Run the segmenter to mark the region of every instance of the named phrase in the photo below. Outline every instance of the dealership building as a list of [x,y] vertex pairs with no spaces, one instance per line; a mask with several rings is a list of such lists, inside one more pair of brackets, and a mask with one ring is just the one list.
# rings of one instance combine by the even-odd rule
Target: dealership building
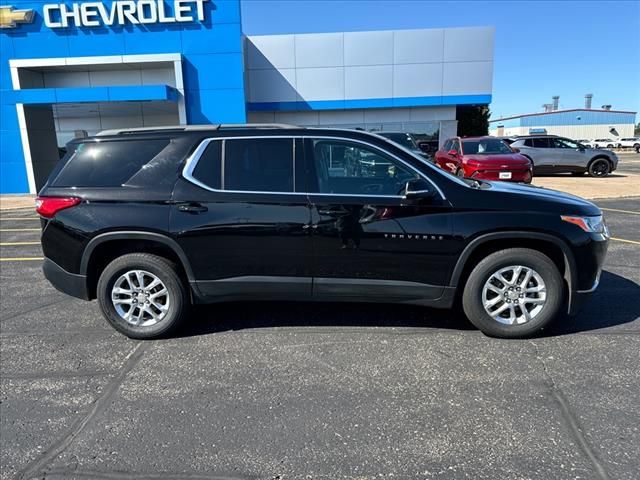
[[492,27],[321,33],[256,36],[243,35],[239,0],[132,0],[48,3],[39,1],[0,0],[0,82],[2,107],[0,119],[0,193],[35,193],[41,187],[69,139],[95,134],[102,129],[194,124],[257,122],[412,132],[440,141],[457,133],[456,110],[458,106],[490,104],[492,92],[494,31]]

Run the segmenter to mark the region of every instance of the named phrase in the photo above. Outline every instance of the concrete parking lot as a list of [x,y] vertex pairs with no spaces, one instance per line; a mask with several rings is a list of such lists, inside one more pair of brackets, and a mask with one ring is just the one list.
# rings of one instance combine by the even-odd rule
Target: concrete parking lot
[[190,326],[179,338],[146,342],[132,341],[114,332],[103,320],[96,304],[72,299],[54,290],[40,273],[39,223],[31,209],[4,210],[0,216],[1,369],[2,385],[0,397],[1,478],[94,479],[348,479],[400,478],[433,479],[522,479],[527,478],[638,479],[640,461],[640,197],[597,201],[605,211],[613,236],[600,289],[578,317],[562,319],[540,338],[518,341],[489,339],[471,327],[459,313],[388,305],[277,303],[235,303],[195,309]]

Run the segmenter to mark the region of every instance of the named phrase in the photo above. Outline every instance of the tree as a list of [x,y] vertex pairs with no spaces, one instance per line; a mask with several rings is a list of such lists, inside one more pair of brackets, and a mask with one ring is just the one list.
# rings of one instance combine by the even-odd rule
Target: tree
[[640,136],[640,121],[635,127],[634,132],[634,136]]
[[458,136],[477,136],[488,135],[490,111],[488,105],[472,105],[470,106],[458,106],[456,110],[456,117],[458,121]]

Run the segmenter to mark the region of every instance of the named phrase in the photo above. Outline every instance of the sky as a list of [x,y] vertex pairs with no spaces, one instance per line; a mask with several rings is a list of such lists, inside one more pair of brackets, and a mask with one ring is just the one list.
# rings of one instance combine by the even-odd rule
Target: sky
[[593,107],[611,103],[613,109],[640,111],[640,1],[444,1],[418,0],[242,0],[242,20],[244,33],[248,35],[426,28],[474,26],[492,26],[496,27],[492,113],[492,118],[542,111],[542,103],[550,103],[553,95],[560,95],[560,109],[583,107],[585,93],[593,93]]

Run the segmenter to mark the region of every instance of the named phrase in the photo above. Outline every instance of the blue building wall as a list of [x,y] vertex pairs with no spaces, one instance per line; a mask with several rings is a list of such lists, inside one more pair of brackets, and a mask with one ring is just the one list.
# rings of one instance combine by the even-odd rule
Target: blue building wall
[[[2,101],[0,116],[0,193],[17,193],[28,192],[28,185],[15,103],[21,97],[13,93],[9,63],[10,59],[46,58],[168,53],[181,53],[183,57],[183,73],[187,119],[188,123],[244,123],[246,119],[240,4],[240,0],[215,0],[204,3],[204,21],[200,23],[131,25],[106,27],[50,29],[43,24],[42,7],[47,2],[30,0],[0,0],[0,6],[10,5],[18,9],[33,9],[36,14],[32,23],[19,25],[13,29],[0,29],[0,94]],[[41,95],[42,103],[52,103],[50,89],[42,89]],[[166,10],[170,12],[172,2],[165,2]],[[33,97],[33,91],[30,103],[38,103]],[[113,2],[105,0],[106,7]]]
[[631,124],[635,124],[635,113],[631,112],[623,112],[598,110],[575,109],[577,110],[560,111],[509,118],[502,120],[491,120],[492,126],[498,125],[502,125],[506,128],[513,127],[536,127],[559,126],[602,125],[610,125]]

